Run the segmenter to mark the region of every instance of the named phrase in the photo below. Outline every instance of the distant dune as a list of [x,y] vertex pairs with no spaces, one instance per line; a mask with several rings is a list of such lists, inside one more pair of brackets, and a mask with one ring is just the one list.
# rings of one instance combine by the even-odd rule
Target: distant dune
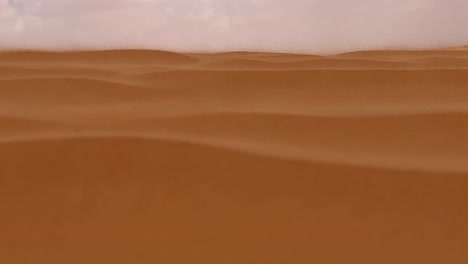
[[70,52],[44,52],[24,51],[0,52],[0,263],[16,264],[45,263],[87,264],[160,263],[328,263],[391,264],[398,263],[468,264],[468,49],[464,49],[419,51],[362,51],[330,56],[244,52],[209,54],[187,54],[159,51],[129,50]]

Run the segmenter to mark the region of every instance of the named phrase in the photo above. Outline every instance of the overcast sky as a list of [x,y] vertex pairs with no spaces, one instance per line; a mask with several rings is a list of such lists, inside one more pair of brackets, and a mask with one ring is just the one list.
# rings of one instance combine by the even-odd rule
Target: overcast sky
[[0,0],[0,47],[6,48],[87,49],[130,48],[143,48],[188,51],[255,50],[286,51],[317,53],[343,52],[353,50],[391,48],[419,48],[468,45],[468,0]]

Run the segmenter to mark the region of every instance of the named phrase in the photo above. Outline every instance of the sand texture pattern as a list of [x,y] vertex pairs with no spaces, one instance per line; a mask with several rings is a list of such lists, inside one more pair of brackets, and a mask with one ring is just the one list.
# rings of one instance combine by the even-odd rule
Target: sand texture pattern
[[365,51],[328,56],[243,52],[208,54],[185,54],[157,51],[127,50],[56,53],[50,52],[1,52],[0,60],[0,263],[11,264],[195,264],[277,264],[282,263],[303,264],[468,264],[468,49],[448,49],[423,51]]

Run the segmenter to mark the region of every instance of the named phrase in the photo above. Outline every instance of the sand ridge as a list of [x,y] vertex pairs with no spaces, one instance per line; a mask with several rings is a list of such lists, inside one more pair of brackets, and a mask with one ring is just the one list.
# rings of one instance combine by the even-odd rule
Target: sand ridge
[[448,49],[423,51],[365,51],[327,56],[249,52],[202,54],[136,50],[62,52],[14,51],[0,53],[0,207],[2,211],[0,249],[0,263],[255,263],[467,263],[468,225],[468,161],[468,49]]

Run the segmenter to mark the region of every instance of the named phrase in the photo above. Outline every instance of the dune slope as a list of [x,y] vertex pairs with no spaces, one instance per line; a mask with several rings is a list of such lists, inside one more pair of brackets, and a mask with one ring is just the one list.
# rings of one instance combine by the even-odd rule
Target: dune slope
[[406,263],[468,263],[468,88],[468,49],[421,51],[363,51],[325,57],[312,55],[239,52],[212,54],[183,54],[159,51],[126,50],[73,52],[0,52],[0,263],[18,264],[189,263],[379,263],[383,264]]

